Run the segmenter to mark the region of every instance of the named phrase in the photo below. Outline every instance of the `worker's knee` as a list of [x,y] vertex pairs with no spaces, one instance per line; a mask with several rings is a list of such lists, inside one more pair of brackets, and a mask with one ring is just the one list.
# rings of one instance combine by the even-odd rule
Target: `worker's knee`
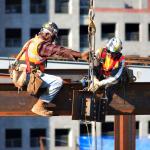
[[63,79],[61,77],[57,77],[57,82],[61,88],[62,84],[63,86]]

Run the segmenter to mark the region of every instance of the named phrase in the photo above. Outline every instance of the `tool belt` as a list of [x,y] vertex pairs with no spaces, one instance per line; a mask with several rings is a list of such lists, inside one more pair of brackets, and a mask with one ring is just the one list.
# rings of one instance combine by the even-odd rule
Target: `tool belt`
[[30,66],[31,68],[30,78],[28,84],[28,86],[26,81],[27,75],[26,70],[27,66],[26,64],[22,64],[16,63],[18,64],[13,64],[9,66],[10,79],[11,77],[13,84],[18,88],[18,92],[20,90],[22,90],[23,86],[27,85],[27,92],[32,95],[36,95],[38,93],[39,89],[41,86],[43,82],[44,81],[40,78],[40,74],[41,72],[36,67],[35,69],[36,65],[33,66],[33,65]]
[[27,91],[29,94],[34,96],[37,95],[38,92],[43,82],[43,81],[40,77],[39,73],[39,69],[38,71],[33,70],[30,74],[30,78],[29,82],[27,86]]

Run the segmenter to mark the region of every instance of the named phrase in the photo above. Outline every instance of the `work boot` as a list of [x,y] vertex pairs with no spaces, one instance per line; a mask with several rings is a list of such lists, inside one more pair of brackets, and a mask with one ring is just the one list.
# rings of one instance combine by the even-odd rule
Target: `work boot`
[[[36,103],[37,104],[34,104],[31,110],[33,113],[43,116],[52,116],[53,115],[53,111],[50,111],[48,108],[48,103],[45,102],[39,99]],[[53,107],[51,106],[55,107],[55,104],[52,105],[51,103],[50,107]]]

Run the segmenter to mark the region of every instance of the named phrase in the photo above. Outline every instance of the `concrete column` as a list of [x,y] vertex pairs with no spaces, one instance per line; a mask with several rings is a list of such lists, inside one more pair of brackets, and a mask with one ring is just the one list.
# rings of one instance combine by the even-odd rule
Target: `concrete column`
[[22,26],[22,45],[29,39],[30,33],[30,0],[22,0],[22,15],[23,19]]
[[[76,150],[77,148],[77,139],[79,136],[79,122],[77,121],[71,121],[71,117],[63,116],[65,117],[62,116],[58,117],[52,117],[50,123],[50,143],[51,141],[50,146],[50,150],[62,150],[60,149],[67,150]],[[70,129],[70,132],[68,136],[69,136],[69,146],[64,147],[63,145],[63,147],[59,146],[56,147],[55,144],[55,138],[56,140],[55,134],[55,130],[57,129]]]
[[[95,124],[96,123],[94,122],[91,123],[92,127],[92,149],[95,150],[97,145],[97,147],[99,147],[98,142],[98,138],[100,137],[101,133],[101,123],[100,122],[96,122],[97,123]],[[95,126],[95,125],[96,125],[96,129]]]
[[27,126],[26,128],[22,128],[22,147],[24,150],[27,149],[25,150],[29,149],[28,150],[30,149],[30,127]]
[[5,119],[4,121],[2,116],[1,118],[0,125],[0,149],[3,150],[5,149]]
[[143,120],[140,121],[139,126],[139,136],[140,138],[144,137],[148,137],[148,120],[143,119]]
[[1,26],[0,29],[0,56],[3,56],[1,54],[3,50],[3,54],[4,54],[5,42],[5,25],[3,25],[1,24],[5,24],[5,0],[1,0],[0,3],[0,15],[1,13],[0,18]]
[[[76,50],[81,50],[79,49],[80,47],[80,40],[79,42],[80,38],[79,39],[80,35],[80,21],[79,23],[80,19],[80,2],[79,0],[73,1],[75,0],[70,0],[71,4],[70,3],[71,7],[71,10],[70,10],[72,14],[72,26],[73,24],[72,28],[73,26],[72,30],[72,34],[71,47]],[[77,15],[74,15],[75,14]]]

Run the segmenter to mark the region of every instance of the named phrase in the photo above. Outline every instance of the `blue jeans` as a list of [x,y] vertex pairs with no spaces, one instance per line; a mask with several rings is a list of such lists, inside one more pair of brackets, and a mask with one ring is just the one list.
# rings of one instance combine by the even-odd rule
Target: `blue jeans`
[[42,73],[41,78],[44,82],[43,83],[41,87],[42,88],[47,88],[47,92],[46,90],[42,95],[40,95],[39,99],[40,99],[45,102],[48,103],[49,103],[53,100],[56,95],[60,90],[63,84],[63,80],[59,77],[57,76],[51,75],[44,73]]

